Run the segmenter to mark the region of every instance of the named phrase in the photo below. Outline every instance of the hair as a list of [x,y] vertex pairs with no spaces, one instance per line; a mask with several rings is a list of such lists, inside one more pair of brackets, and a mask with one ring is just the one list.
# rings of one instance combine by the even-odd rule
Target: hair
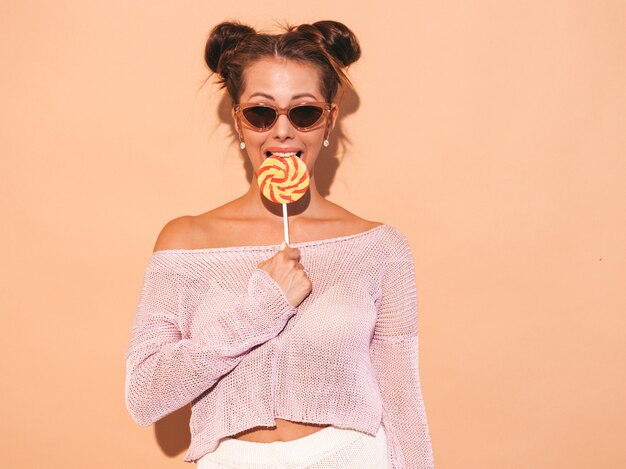
[[211,72],[209,78],[214,74],[218,74],[218,83],[221,89],[226,88],[234,103],[238,103],[245,86],[244,71],[255,62],[264,58],[281,58],[315,66],[320,71],[320,91],[328,103],[333,101],[340,85],[353,87],[343,69],[360,58],[361,52],[359,43],[353,32],[343,24],[336,21],[326,20],[297,26],[286,24],[284,33],[278,34],[257,33],[252,27],[235,21],[225,21],[215,26],[211,31],[206,43],[204,58]]

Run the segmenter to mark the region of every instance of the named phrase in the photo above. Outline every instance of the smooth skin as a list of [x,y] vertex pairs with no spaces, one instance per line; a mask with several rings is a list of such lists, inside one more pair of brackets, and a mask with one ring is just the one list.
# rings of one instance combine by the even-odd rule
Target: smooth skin
[[[363,219],[322,197],[316,188],[314,166],[326,135],[331,139],[339,109],[334,103],[325,125],[308,132],[297,131],[291,124],[286,115],[281,115],[273,127],[265,132],[256,132],[247,128],[232,114],[240,139],[246,143],[246,151],[256,176],[268,150],[280,151],[280,149],[302,151],[300,157],[308,168],[310,179],[309,190],[301,199],[288,205],[290,241],[304,242],[351,235],[372,229],[382,223]],[[173,219],[164,226],[155,243],[154,251],[166,249],[195,249],[238,246],[279,245],[283,240],[282,206],[267,200],[260,192],[256,179],[253,175],[249,190],[239,198],[197,216],[186,215]],[[308,101],[325,101],[321,93],[319,72],[315,66],[277,58],[264,58],[253,63],[243,72],[246,84],[239,102],[269,103],[281,107]],[[258,264],[259,268],[265,270],[280,286],[292,306],[296,307],[308,296],[314,287],[299,261],[301,250],[287,246],[271,257]],[[316,432],[330,425],[290,421],[276,418],[276,427],[254,427],[231,437],[237,439],[256,442],[291,441]]]

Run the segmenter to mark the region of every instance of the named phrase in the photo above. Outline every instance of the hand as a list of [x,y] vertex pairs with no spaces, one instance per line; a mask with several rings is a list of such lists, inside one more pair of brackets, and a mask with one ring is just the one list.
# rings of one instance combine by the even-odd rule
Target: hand
[[272,257],[258,264],[257,267],[267,272],[278,284],[285,295],[289,303],[293,308],[297,307],[312,290],[312,285],[310,280],[304,270],[304,267],[298,261],[300,257],[300,250],[296,248],[292,248],[282,242],[280,251]]

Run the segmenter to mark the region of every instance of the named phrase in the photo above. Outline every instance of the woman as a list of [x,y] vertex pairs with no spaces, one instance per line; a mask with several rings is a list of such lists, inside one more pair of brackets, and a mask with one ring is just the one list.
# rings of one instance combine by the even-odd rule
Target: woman
[[261,34],[242,24],[224,21],[212,30],[205,49],[205,60],[233,99],[232,115],[240,142],[256,175],[266,157],[297,155],[308,167],[311,182],[305,196],[288,205],[291,246],[280,243],[283,232],[282,207],[264,198],[254,176],[245,195],[201,215],[179,217],[167,223],[159,235],[147,267],[127,355],[126,406],[136,422],[146,426],[192,401],[191,445],[184,459],[201,468],[430,468],[434,465],[418,370],[417,311],[413,260],[409,243],[399,230],[387,224],[365,220],[322,197],[316,187],[314,165],[321,151],[328,146],[339,110],[334,100],[339,86],[350,84],[342,70],[361,56],[357,37],[341,22],[324,21],[287,28],[282,35]]

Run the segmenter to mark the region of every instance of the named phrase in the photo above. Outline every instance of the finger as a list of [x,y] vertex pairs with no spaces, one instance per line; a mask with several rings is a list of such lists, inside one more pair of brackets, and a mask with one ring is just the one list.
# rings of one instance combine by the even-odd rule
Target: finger
[[298,260],[300,256],[300,250],[296,248],[292,248],[288,247],[283,251],[287,254],[288,258]]

